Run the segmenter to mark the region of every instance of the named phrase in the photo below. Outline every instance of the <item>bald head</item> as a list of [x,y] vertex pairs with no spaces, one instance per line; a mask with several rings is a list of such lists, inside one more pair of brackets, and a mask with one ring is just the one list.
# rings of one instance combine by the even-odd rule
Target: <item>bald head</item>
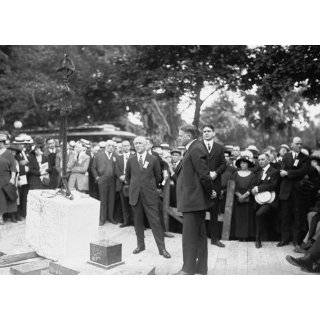
[[146,138],[142,136],[139,136],[135,138],[133,142],[135,148],[137,153],[142,153],[146,151],[147,143],[147,142]]
[[294,137],[292,141],[292,150],[298,153],[301,151],[302,145],[302,139],[299,137]]

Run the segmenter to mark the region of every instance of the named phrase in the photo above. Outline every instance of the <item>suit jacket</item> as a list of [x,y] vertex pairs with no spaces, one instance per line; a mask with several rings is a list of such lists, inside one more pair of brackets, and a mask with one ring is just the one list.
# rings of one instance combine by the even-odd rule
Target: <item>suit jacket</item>
[[77,184],[78,190],[88,190],[88,185],[89,179],[87,174],[90,162],[90,156],[85,153],[82,153],[78,156],[72,157],[72,163],[70,163],[71,159],[69,159],[69,167],[71,171],[70,178],[69,176],[69,181],[72,181],[72,184]]
[[[30,189],[43,189],[47,187],[42,183],[42,182],[40,178],[41,174],[40,171],[40,167],[37,160],[35,155],[32,152],[28,158],[29,162],[29,170],[27,176],[28,182]],[[42,164],[48,162],[48,158],[44,155],[42,157]]]
[[207,155],[208,154],[204,145],[199,141],[195,140],[191,144],[186,152],[185,152],[180,170],[177,174],[177,207],[179,212],[190,212],[207,210],[211,205],[210,197],[212,190],[212,180],[210,179]]
[[262,168],[259,172],[256,173],[255,179],[253,185],[258,187],[258,191],[259,193],[267,191],[271,192],[272,191],[277,191],[280,178],[279,171],[270,165],[270,166],[266,172],[266,175],[264,180],[262,180],[263,172]]
[[209,153],[204,141],[202,142],[204,147],[207,152],[207,158],[208,164],[210,171],[214,171],[218,174],[215,180],[211,180],[212,188],[214,190],[219,194],[220,194],[221,188],[221,174],[225,171],[226,167],[226,163],[224,155],[224,147],[218,143],[214,142],[212,147],[210,153]]
[[280,192],[279,196],[280,200],[287,200],[290,196],[293,191],[296,191],[300,180],[302,180],[308,172],[310,164],[309,163],[309,157],[300,152],[297,157],[298,162],[297,166],[294,166],[295,161],[293,158],[292,152],[289,152],[284,155],[281,166],[281,169],[288,171],[288,175],[281,180],[280,188]]
[[95,180],[98,176],[100,178],[98,182],[100,184],[111,184],[115,183],[115,167],[116,159],[114,154],[112,154],[110,161],[104,151],[98,151],[94,157],[91,170],[94,178]]
[[129,201],[130,205],[136,205],[140,195],[145,204],[154,206],[159,204],[159,194],[157,190],[157,186],[161,183],[162,179],[160,163],[156,157],[147,153],[144,164],[143,168],[140,167],[137,156],[134,156],[128,159],[126,170],[126,181],[129,185]]

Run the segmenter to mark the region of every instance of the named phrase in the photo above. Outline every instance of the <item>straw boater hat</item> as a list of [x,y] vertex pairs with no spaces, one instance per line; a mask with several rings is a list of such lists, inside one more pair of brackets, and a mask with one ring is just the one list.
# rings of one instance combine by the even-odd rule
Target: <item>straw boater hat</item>
[[280,147],[281,148],[279,149],[284,148],[288,151],[290,151],[290,147],[286,144],[281,144]]
[[8,137],[4,134],[0,133],[0,142],[6,142],[7,138]]
[[34,142],[31,136],[23,133],[15,137],[15,140],[14,138],[13,144],[32,144]]
[[80,141],[84,147],[90,148],[89,147],[91,146],[89,141],[85,139],[80,139]]

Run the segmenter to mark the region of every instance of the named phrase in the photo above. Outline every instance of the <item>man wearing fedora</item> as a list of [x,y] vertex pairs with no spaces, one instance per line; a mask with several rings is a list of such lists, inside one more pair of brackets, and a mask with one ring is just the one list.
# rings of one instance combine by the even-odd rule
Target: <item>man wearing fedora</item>
[[[254,182],[254,186],[251,191],[254,197],[263,192],[269,192],[271,197],[271,191],[275,194],[278,188],[279,178],[279,171],[272,167],[271,167],[268,154],[267,153],[263,153],[258,156],[259,165],[261,169],[256,175]],[[256,248],[262,248],[261,239],[261,234],[264,224],[264,219],[266,215],[270,213],[274,209],[276,209],[276,203],[275,199],[270,199],[266,202],[262,201],[257,202],[257,198],[254,207],[255,214],[256,230],[256,238],[255,244]]]

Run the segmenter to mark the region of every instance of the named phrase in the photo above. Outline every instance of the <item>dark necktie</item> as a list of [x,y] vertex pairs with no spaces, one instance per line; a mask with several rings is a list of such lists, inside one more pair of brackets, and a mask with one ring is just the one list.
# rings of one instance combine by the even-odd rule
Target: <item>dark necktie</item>
[[208,143],[208,151],[210,154],[211,150],[211,145],[212,144]]
[[142,155],[139,155],[139,160],[138,161],[141,168],[143,167],[143,162]]

